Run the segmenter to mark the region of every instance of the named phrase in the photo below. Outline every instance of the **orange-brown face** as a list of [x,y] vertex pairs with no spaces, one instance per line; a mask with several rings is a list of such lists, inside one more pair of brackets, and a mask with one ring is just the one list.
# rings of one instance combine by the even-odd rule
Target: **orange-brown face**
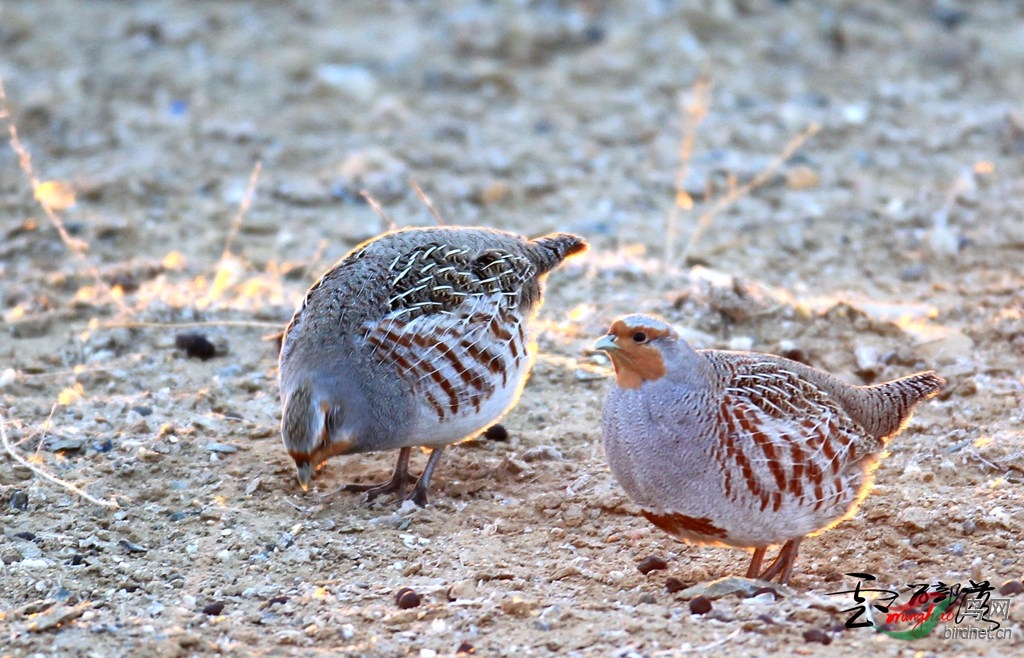
[[638,388],[643,381],[656,380],[665,375],[666,369],[662,352],[650,342],[661,338],[677,336],[669,326],[660,324],[645,324],[630,318],[614,321],[607,335],[598,340],[594,347],[606,351],[614,366],[618,386],[625,388]]

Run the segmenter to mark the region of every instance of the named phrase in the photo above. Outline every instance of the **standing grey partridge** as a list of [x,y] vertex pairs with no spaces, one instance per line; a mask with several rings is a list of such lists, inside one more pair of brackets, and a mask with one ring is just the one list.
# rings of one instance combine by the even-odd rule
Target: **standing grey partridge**
[[[676,538],[702,543],[755,549],[746,576],[788,583],[802,538],[820,532],[853,515],[870,488],[873,472],[887,441],[906,426],[917,404],[939,392],[945,381],[933,372],[923,372],[876,385],[856,386],[801,363],[768,354],[692,349],[666,322],[646,315],[631,315],[613,322],[608,334],[597,341],[594,348],[606,351],[614,364],[616,380],[609,393],[603,410],[603,443],[614,476],[647,519]],[[761,565],[768,545],[783,544],[774,562],[762,572]]]
[[[427,504],[429,481],[446,445],[474,436],[503,415],[518,399],[531,365],[533,351],[527,325],[542,303],[542,285],[547,273],[569,256],[585,250],[585,241],[571,234],[553,234],[531,240],[507,232],[480,228],[443,227],[406,229],[387,233],[360,245],[334,265],[310,288],[284,333],[280,355],[283,443],[297,466],[299,484],[306,489],[315,469],[333,455],[400,449],[398,461],[390,480],[378,486],[348,485],[346,490],[367,492],[368,499],[387,492],[403,496],[408,483],[417,482],[410,499],[422,506]],[[413,445],[433,449],[418,481],[408,474],[408,462]]]

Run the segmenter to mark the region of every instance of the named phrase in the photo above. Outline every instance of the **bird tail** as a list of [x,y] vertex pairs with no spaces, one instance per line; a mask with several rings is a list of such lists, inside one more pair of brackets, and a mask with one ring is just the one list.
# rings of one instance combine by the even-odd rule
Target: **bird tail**
[[[865,428],[881,438],[887,438],[896,435],[905,428],[917,406],[922,402],[938,394],[947,382],[933,371],[925,371],[867,387],[879,404],[894,411],[885,415],[885,424],[876,428]],[[880,420],[884,417],[880,415],[876,417]]]
[[543,274],[553,269],[568,257],[584,251],[589,247],[583,238],[572,234],[562,233],[554,233],[531,240],[533,260],[538,269],[538,274]]

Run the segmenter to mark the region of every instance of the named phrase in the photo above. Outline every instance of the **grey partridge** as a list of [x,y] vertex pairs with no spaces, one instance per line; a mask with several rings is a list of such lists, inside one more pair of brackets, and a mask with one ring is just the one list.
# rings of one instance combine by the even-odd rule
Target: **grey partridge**
[[[917,404],[939,392],[945,381],[930,370],[872,386],[851,385],[824,371],[777,356],[758,353],[692,349],[666,321],[643,315],[631,315],[615,321],[594,348],[607,351],[616,373],[603,410],[603,444],[612,473],[646,518],[674,537],[699,543],[755,549],[746,576],[788,583],[802,538],[827,529],[853,515],[870,488],[873,474],[886,443],[906,426]],[[768,545],[783,545],[770,567],[760,569]]]
[[[399,449],[399,458],[390,480],[378,486],[350,485],[345,489],[366,492],[369,499],[388,492],[403,496],[409,483],[417,482],[410,499],[422,506],[427,504],[429,481],[446,445],[475,436],[503,415],[517,401],[531,366],[533,350],[527,325],[542,303],[542,286],[547,274],[566,258],[587,248],[582,238],[568,234],[553,234],[529,240],[511,233],[483,228],[442,227],[400,229],[366,241],[336,263],[310,288],[283,335],[280,360],[283,442],[297,466],[299,483],[305,490],[317,466],[334,455]],[[408,461],[413,446],[431,448],[430,458],[418,480],[408,474]]]

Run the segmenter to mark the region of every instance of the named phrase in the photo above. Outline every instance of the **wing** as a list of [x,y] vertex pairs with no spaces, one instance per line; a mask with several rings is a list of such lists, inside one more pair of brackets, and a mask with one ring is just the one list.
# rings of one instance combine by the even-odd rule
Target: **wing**
[[526,257],[498,249],[477,250],[438,243],[430,243],[397,256],[389,265],[391,295],[388,301],[388,317],[410,320],[418,316],[452,312],[467,304],[489,306],[502,310],[518,307],[521,291],[526,283],[536,276],[536,268]]
[[861,467],[850,468],[869,454],[881,450],[882,444],[871,437],[820,388],[777,364],[733,364],[735,370],[717,409],[719,434],[713,453],[725,473],[726,495],[752,495],[759,503],[761,511],[778,511],[791,505],[818,510],[823,506],[829,507],[856,494],[860,486],[854,486],[864,475]]
[[371,347],[371,358],[380,363],[391,364],[416,396],[425,399],[440,421],[477,412],[500,390],[516,388],[528,361],[527,344],[523,318],[508,306],[508,297],[498,292],[487,295],[470,295],[449,311],[427,311],[425,304],[412,313],[404,306],[380,321],[366,324],[365,342]]

